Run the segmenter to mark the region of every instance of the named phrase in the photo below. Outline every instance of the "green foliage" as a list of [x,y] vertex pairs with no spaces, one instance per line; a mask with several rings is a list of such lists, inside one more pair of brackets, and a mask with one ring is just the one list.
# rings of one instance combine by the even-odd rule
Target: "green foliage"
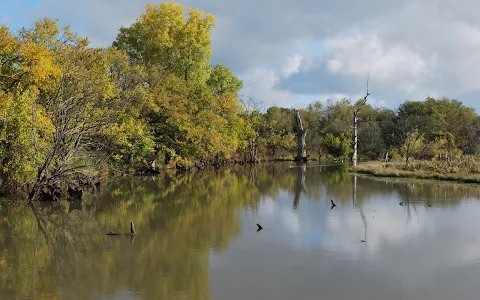
[[264,117],[263,124],[261,131],[262,141],[269,150],[273,158],[276,158],[279,153],[281,157],[285,151],[290,152],[293,150],[296,144],[295,125],[292,111],[288,109],[275,107],[270,107],[267,111]]
[[339,136],[335,136],[330,133],[325,135],[323,142],[323,146],[327,149],[328,153],[336,157],[346,158],[352,153],[351,140],[346,136],[343,133]]
[[236,76],[234,76],[229,68],[221,64],[213,66],[210,77],[207,81],[207,85],[213,90],[215,94],[224,94],[228,93],[236,95],[243,85],[243,81],[239,80]]
[[154,137],[156,151],[166,152],[168,161],[178,156],[179,161],[192,162],[196,160],[204,161],[222,152],[227,157],[238,148],[245,147],[244,136],[249,127],[240,116],[240,104],[235,95],[243,83],[224,65],[210,66],[211,46],[210,36],[215,22],[213,16],[190,8],[186,19],[182,6],[173,2],[165,2],[157,6],[148,5],[145,13],[130,27],[121,29],[114,46],[124,50],[140,64],[144,65],[147,73],[148,86],[146,90],[147,100],[144,112]]
[[401,151],[402,155],[404,156],[407,163],[412,156],[415,155],[421,156],[423,153],[421,152],[425,149],[424,140],[424,135],[417,130],[412,131],[414,132],[409,132],[406,134],[406,138],[402,146]]
[[[1,189],[5,192],[13,190],[18,183],[23,183],[27,182],[36,175],[36,158],[39,162],[43,162],[44,158],[40,155],[36,155],[35,146],[35,141],[32,137],[32,104],[34,97],[31,92],[20,94],[0,96],[0,113],[3,117],[4,121],[0,123],[0,183]],[[46,150],[55,130],[51,121],[46,115],[45,109],[39,107],[34,113],[37,142],[36,147],[37,152],[41,152]]]
[[[211,35],[216,22],[213,16],[190,7],[186,15],[183,6],[172,1],[146,7],[145,11],[130,27],[122,27],[111,48],[91,48],[88,39],[78,36],[67,27],[59,28],[56,22],[48,19],[39,20],[29,29],[22,28],[16,35],[5,26],[0,26],[0,49],[1,61],[0,88],[0,193],[22,188],[30,189],[43,185],[60,184],[67,185],[73,177],[81,173],[99,177],[99,165],[106,166],[109,171],[125,173],[139,171],[156,166],[189,168],[194,165],[211,163],[218,158],[242,160],[252,162],[271,159],[290,159],[296,156],[296,126],[293,108],[272,107],[261,111],[261,102],[249,96],[241,102],[236,96],[244,84],[226,65],[211,65]],[[425,101],[406,101],[395,110],[374,108],[366,102],[358,116],[358,151],[362,160],[383,158],[388,149],[391,160],[401,154],[405,160],[424,158],[440,160],[465,154],[477,154],[480,150],[480,118],[474,110],[453,99],[428,97]],[[353,112],[361,103],[343,99],[336,102],[313,102],[305,108],[298,109],[306,131],[306,151],[313,157],[333,157],[346,159],[352,154]]]
[[459,101],[445,98],[438,100],[429,97],[424,101],[407,101],[398,107],[398,127],[400,131],[405,133],[417,129],[427,136],[432,136],[432,133],[438,131],[449,132],[456,138],[456,147],[463,149],[467,149],[468,131],[475,120],[476,114],[473,108],[466,107]]
[[385,153],[385,143],[383,139],[380,125],[376,122],[371,121],[363,123],[359,126],[359,151],[363,157],[374,158],[381,158]]
[[113,45],[125,50],[132,57],[157,66],[164,71],[175,75],[186,80],[191,80],[195,82],[204,82],[209,78],[210,68],[209,64],[211,53],[211,32],[215,25],[214,17],[201,11],[190,8],[186,19],[182,5],[173,2],[164,2],[158,5],[147,5],[146,10],[139,19],[128,28],[122,27]]
[[451,133],[447,132],[438,131],[432,133],[431,141],[429,147],[430,145],[430,151],[435,155],[443,155],[447,154],[453,155],[457,155],[461,154],[461,150],[457,149],[455,143],[455,138]]

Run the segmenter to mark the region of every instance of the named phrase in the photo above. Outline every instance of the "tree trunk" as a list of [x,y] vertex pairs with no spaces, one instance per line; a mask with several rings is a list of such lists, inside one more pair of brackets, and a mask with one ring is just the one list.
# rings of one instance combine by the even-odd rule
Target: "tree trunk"
[[256,163],[257,159],[257,147],[256,142],[254,139],[250,139],[248,147],[249,155],[250,156],[247,162],[250,163]]
[[295,111],[295,116],[297,128],[297,155],[296,160],[299,161],[307,161],[306,148],[306,141],[305,143],[306,137],[307,129],[303,127],[299,112],[300,111]]
[[357,125],[359,120],[358,115],[360,111],[366,103],[367,99],[370,94],[368,88],[369,77],[367,73],[366,78],[366,94],[361,101],[359,106],[358,107],[354,109],[353,127],[354,131],[354,139],[353,144],[354,150],[353,148],[352,162],[353,166],[357,166],[357,159],[358,139],[358,129]]
[[352,160],[353,166],[356,166],[357,164],[357,157],[358,139],[358,130],[357,126],[358,120],[357,113],[358,115],[358,110],[355,110],[354,113],[353,123],[354,139],[354,145]]
[[155,159],[150,163],[150,167],[152,171],[156,171],[156,159]]

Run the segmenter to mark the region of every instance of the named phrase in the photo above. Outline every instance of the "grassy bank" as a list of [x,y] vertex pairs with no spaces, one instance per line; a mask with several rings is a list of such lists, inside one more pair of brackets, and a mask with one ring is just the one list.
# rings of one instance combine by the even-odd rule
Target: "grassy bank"
[[366,174],[381,177],[424,179],[438,180],[480,184],[480,162],[475,158],[463,158],[451,161],[411,161],[408,165],[403,162],[392,162],[386,163],[375,161],[362,163],[355,167],[351,167],[351,171],[362,174]]

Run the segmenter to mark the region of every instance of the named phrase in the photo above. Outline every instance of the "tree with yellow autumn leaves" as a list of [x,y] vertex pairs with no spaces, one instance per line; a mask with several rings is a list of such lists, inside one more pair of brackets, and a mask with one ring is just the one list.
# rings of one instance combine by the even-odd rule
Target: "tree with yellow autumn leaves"
[[93,48],[89,46],[89,40],[78,36],[68,28],[59,29],[55,21],[47,19],[36,22],[31,29],[22,29],[15,35],[4,25],[0,29],[0,52],[2,59],[0,79],[0,180],[3,193],[21,189],[29,192],[30,199],[60,197],[70,190],[79,190],[91,178],[100,178],[99,166],[122,172],[134,171],[160,164],[157,160],[187,168],[194,162],[205,162],[215,156],[227,157],[243,145],[242,137],[249,128],[248,124],[239,114],[241,107],[236,95],[242,84],[225,66],[211,66],[211,32],[216,23],[213,16],[189,7],[187,19],[181,4],[166,2],[159,5],[149,5],[141,17],[128,28],[121,28],[118,37],[111,48]]
[[[269,159],[294,159],[296,150],[294,109],[271,107],[263,111],[261,100],[245,95],[241,103],[237,96],[243,84],[226,65],[211,65],[211,35],[215,25],[214,16],[189,7],[186,15],[183,6],[172,1],[146,7],[145,12],[130,26],[121,28],[111,47],[103,48],[91,47],[88,38],[80,37],[67,27],[59,28],[56,22],[48,19],[38,20],[32,27],[13,33],[5,26],[0,26],[0,193],[27,192],[30,199],[56,199],[68,194],[77,195],[88,186],[96,183],[107,175],[152,171],[165,167],[184,169],[218,163],[229,158],[251,163]],[[358,125],[359,155],[362,160],[382,158],[388,150],[391,157],[417,158],[416,151],[407,150],[412,132],[423,138],[418,146],[430,150],[429,156],[442,154],[448,145],[449,154],[479,154],[480,118],[472,108],[465,107],[458,100],[427,98],[427,101],[406,101],[397,110],[377,109],[366,103],[358,114],[362,121]],[[329,159],[348,156],[352,151],[351,117],[356,105],[349,100],[325,104],[317,101],[298,111],[306,131],[306,151],[309,156]]]

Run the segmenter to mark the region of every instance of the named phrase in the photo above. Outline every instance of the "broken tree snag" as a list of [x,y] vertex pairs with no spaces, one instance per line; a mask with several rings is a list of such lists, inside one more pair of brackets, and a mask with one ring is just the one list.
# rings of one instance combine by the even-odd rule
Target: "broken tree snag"
[[131,232],[129,232],[133,235],[136,235],[136,232],[135,231],[133,222],[130,223],[131,227],[130,225],[131,229]]
[[295,115],[297,131],[297,151],[298,149],[296,160],[299,161],[307,161],[306,150],[306,143],[305,141],[306,137],[307,129],[303,127],[299,112],[298,110],[295,110]]
[[358,115],[360,111],[366,103],[367,99],[370,94],[368,90],[369,75],[368,74],[364,77],[366,77],[366,94],[360,102],[360,103],[357,108],[354,109],[353,114],[354,114],[353,121],[353,132],[354,130],[353,145],[354,149],[353,150],[352,160],[353,166],[357,166],[357,160],[358,138],[358,122],[359,120]]

